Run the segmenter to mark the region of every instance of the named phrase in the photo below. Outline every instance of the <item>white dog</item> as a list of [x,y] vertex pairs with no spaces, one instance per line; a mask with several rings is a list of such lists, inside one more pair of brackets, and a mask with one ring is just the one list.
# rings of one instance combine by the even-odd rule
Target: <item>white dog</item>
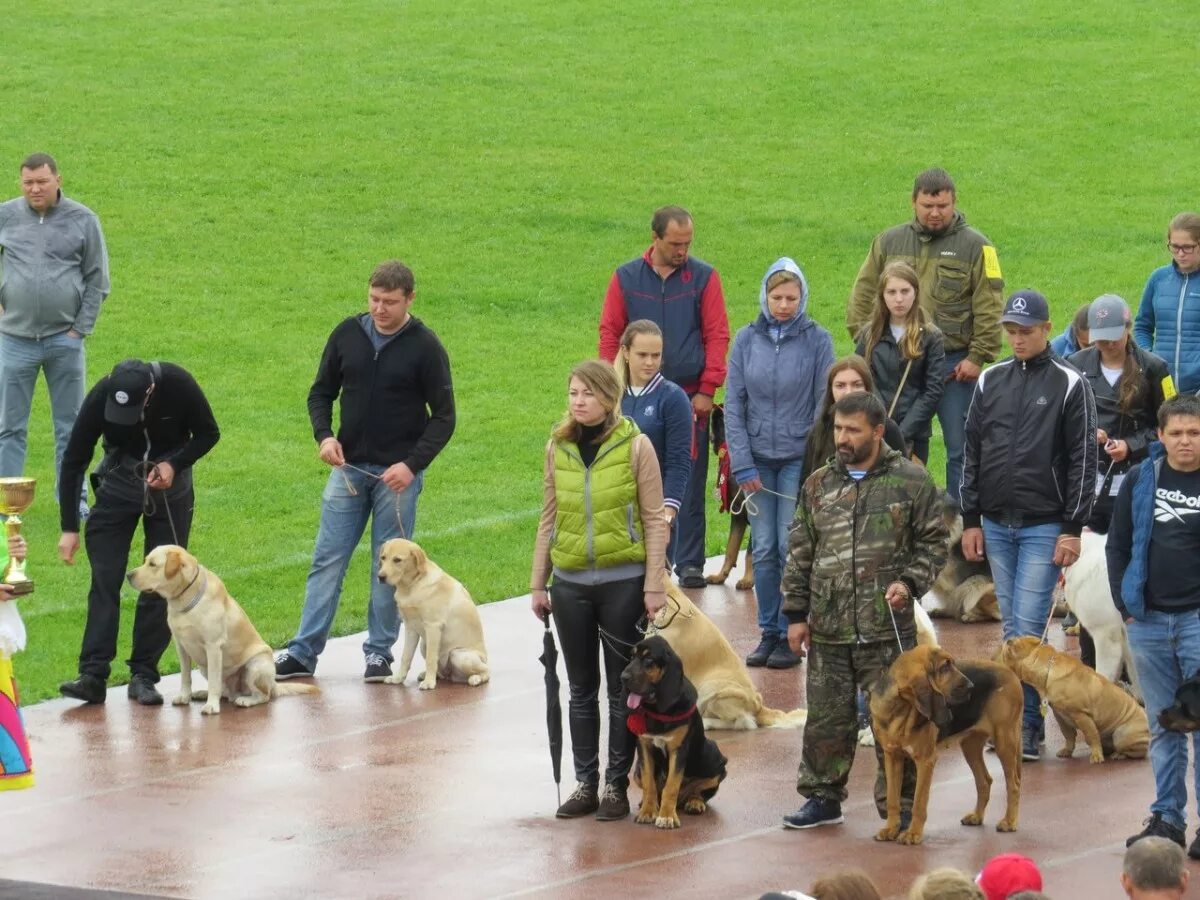
[[386,541],[381,549],[379,563],[379,580],[394,587],[398,609],[404,624],[405,637],[400,663],[384,681],[391,684],[404,684],[419,641],[425,662],[425,671],[419,685],[422,690],[434,690],[439,676],[476,686],[489,681],[487,655],[479,613],[466,589],[427,557],[421,547],[405,538]]

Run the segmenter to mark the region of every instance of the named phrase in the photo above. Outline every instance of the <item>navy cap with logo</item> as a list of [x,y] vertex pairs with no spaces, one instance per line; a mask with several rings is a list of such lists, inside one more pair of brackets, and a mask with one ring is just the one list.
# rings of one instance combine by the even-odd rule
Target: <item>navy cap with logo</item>
[[1000,322],[1028,326],[1043,324],[1050,321],[1048,302],[1042,294],[1034,290],[1026,289],[1012,294],[1006,301]]
[[135,425],[140,419],[154,381],[151,365],[143,361],[130,359],[117,364],[109,375],[106,390],[105,419],[111,423],[121,425]]

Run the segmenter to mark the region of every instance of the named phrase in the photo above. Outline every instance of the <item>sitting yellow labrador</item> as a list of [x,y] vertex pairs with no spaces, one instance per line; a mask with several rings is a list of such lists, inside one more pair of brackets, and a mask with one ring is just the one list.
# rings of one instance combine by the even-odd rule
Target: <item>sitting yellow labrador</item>
[[464,586],[430,560],[419,545],[404,539],[394,539],[386,542],[380,550],[379,580],[395,588],[395,600],[404,625],[404,644],[399,665],[384,682],[394,684],[404,684],[419,641],[425,662],[425,672],[418,686],[423,690],[434,690],[439,676],[474,686],[488,682],[489,674],[481,620],[477,609]]
[[[174,545],[160,545],[147,555],[143,564],[127,574],[128,581],[136,590],[155,592],[167,601],[167,621],[176,646],[181,668],[181,690],[172,702],[176,705],[187,705],[193,700],[206,700],[202,714],[219,714],[222,696],[242,708],[258,705],[278,696],[319,692],[315,684],[276,684],[272,650],[262,639],[238,603],[232,598],[219,578],[198,563],[197,559],[184,548]],[[191,679],[193,660],[210,685],[207,690],[192,690]]]
[[1130,694],[1074,657],[1042,644],[1038,637],[1026,636],[1007,640],[998,652],[997,660],[1007,666],[1024,682],[1035,688],[1049,704],[1067,741],[1057,756],[1067,758],[1073,754],[1078,730],[1083,733],[1091,751],[1091,763],[1103,763],[1106,754],[1115,759],[1146,757],[1150,738],[1147,713]]

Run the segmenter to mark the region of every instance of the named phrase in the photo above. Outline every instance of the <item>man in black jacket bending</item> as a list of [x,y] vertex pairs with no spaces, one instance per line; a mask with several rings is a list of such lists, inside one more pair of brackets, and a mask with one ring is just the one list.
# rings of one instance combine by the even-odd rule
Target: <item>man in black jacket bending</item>
[[[72,564],[80,543],[79,502],[85,471],[101,438],[106,453],[93,478],[96,498],[84,531],[91,572],[87,619],[79,661],[79,678],[59,685],[62,695],[89,703],[103,703],[118,636],[120,591],[126,570],[132,539],[140,518],[143,524],[145,553],[162,544],[187,546],[194,503],[191,466],[215,445],[221,435],[207,399],[194,378],[178,364],[124,360],[94,386],[84,400],[66,446],[59,483],[61,535],[57,551],[65,563]],[[128,697],[144,705],[160,705],[163,699],[156,688],[159,660],[170,641],[166,605],[155,593],[142,593],[138,597],[133,630]]]
[[[1077,562],[1081,547],[1080,534],[1090,515],[1094,497],[1097,458],[1095,402],[1089,384],[1077,369],[1057,357],[1049,347],[1050,319],[1047,300],[1037,291],[1023,290],[1009,296],[1000,320],[1014,355],[984,371],[976,384],[967,416],[963,477],[960,494],[964,525],[962,545],[966,559],[989,561],[1002,616],[1002,638],[1043,634],[1059,569]],[[1040,759],[1044,728],[1037,691],[1025,685],[1022,756],[1027,762]]]
[[[455,427],[455,409],[448,356],[435,334],[409,312],[415,295],[413,272],[400,261],[381,262],[369,280],[369,312],[345,319],[336,327],[327,342],[307,403],[320,458],[333,468],[324,491],[317,540],[305,591],[305,601],[297,634],[276,659],[277,679],[312,676],[336,615],[345,572],[369,518],[371,522],[372,566],[364,681],[381,682],[391,674],[392,650],[401,628],[392,588],[377,579],[379,551],[385,541],[399,537],[412,539],[424,471],[449,440]],[[340,424],[335,436],[332,423],[334,399],[340,399]]]

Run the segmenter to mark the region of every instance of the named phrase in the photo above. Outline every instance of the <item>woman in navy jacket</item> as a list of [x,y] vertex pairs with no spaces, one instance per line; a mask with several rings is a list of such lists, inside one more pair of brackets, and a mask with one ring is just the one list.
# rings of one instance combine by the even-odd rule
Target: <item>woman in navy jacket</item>
[[1200,389],[1200,215],[1193,213],[1180,213],[1171,220],[1167,234],[1167,245],[1172,257],[1172,262],[1155,270],[1150,276],[1143,293],[1134,324],[1134,335],[1138,346],[1155,354],[1166,362],[1176,388],[1182,393],[1197,393]]
[[807,316],[808,286],[800,267],[786,256],[769,266],[760,291],[760,314],[754,322],[742,328],[735,337],[729,363],[725,408],[727,437],[733,477],[747,497],[761,643],[746,659],[746,665],[788,669],[801,661],[787,646],[787,622],[782,613],[781,577],[804,464],[806,442],[825,388],[826,374],[834,359],[831,334]]

